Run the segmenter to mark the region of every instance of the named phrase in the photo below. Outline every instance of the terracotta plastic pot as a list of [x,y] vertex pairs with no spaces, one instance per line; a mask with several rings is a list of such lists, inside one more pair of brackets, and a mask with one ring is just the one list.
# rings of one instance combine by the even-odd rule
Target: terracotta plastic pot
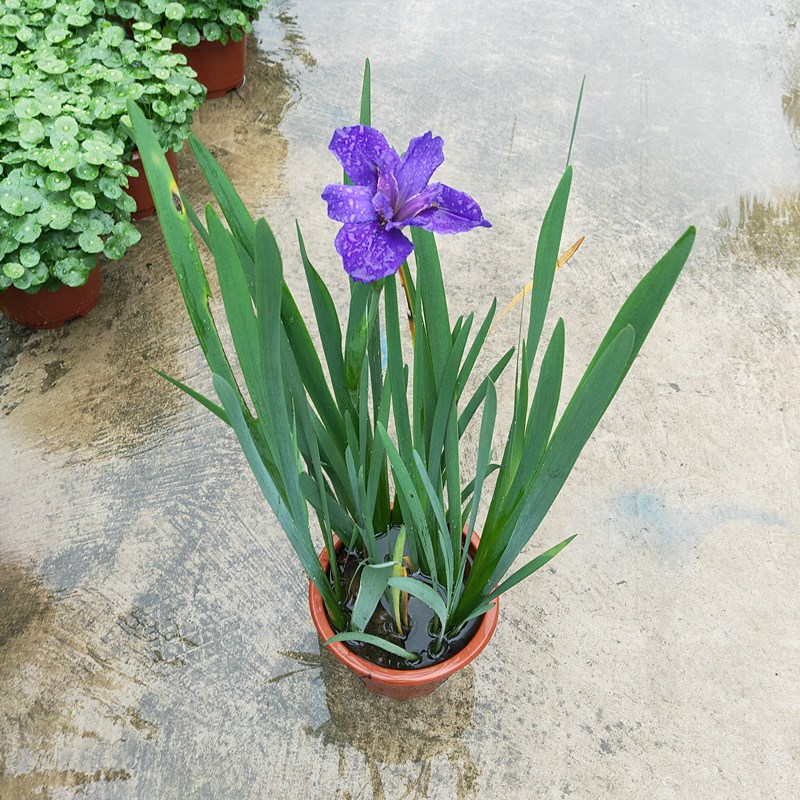
[[101,286],[101,274],[99,264],[90,274],[85,284],[79,287],[70,287],[62,284],[56,291],[41,290],[34,294],[29,294],[14,287],[0,291],[0,311],[19,325],[34,329],[49,329],[58,327],[75,318],[86,315],[97,303]]
[[[129,178],[127,193],[135,199],[137,204],[137,210],[131,215],[132,219],[141,219],[155,215],[155,206],[151,191],[144,171],[139,152],[134,151],[130,164],[139,172],[138,176]],[[177,153],[170,151],[164,154],[176,181],[178,177],[178,170]]]
[[246,34],[237,43],[230,38],[224,46],[218,41],[210,41],[203,39],[193,48],[178,44],[173,47],[173,51],[186,56],[188,65],[197,72],[197,80],[207,88],[206,99],[218,98],[242,87],[245,80],[246,54]]
[[[342,642],[333,643],[327,647],[332,655],[353,672],[370,692],[399,700],[429,695],[444,683],[449,677],[469,664],[483,651],[494,632],[499,618],[499,601],[495,601],[494,607],[484,615],[474,636],[463,649],[439,664],[415,670],[396,670],[378,666],[356,655]],[[328,619],[323,599],[311,582],[309,587],[309,604],[312,620],[323,642],[336,634]],[[470,544],[470,553],[474,556],[481,538],[474,531]],[[318,555],[321,565],[326,573],[329,566],[328,553],[324,550]],[[342,546],[338,538],[335,543],[337,550]]]

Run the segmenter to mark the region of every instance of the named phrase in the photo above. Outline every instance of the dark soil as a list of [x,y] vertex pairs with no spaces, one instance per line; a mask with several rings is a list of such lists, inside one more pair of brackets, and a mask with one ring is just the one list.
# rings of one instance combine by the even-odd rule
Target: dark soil
[[[361,642],[344,642],[345,646],[360,657],[379,666],[391,669],[412,670],[429,667],[447,660],[466,646],[476,633],[482,618],[471,620],[452,638],[445,637],[440,652],[434,653],[432,649],[437,639],[436,632],[430,632],[436,616],[431,608],[414,597],[408,597],[408,616],[410,627],[402,636],[397,632],[389,604],[384,595],[364,632],[379,636],[420,656],[420,661],[409,662],[378,647]],[[348,552],[342,547],[338,553],[337,562],[348,597],[343,605],[348,613],[353,608],[360,584],[358,569],[364,557],[360,552]],[[378,538],[379,555],[386,561],[390,560],[389,553],[393,546],[400,527],[394,527],[386,534]],[[431,580],[420,571],[408,575],[431,585]],[[445,593],[440,589],[443,599]]]

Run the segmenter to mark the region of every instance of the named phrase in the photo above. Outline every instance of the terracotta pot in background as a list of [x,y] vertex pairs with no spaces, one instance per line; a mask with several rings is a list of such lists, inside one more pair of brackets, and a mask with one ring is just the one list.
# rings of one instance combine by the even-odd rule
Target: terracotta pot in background
[[101,286],[101,273],[99,265],[91,272],[85,284],[79,287],[70,287],[62,284],[56,291],[41,290],[32,295],[13,287],[0,291],[0,311],[19,325],[34,329],[49,329],[58,327],[77,317],[86,315],[97,303]]
[[246,53],[246,34],[237,43],[230,38],[224,46],[218,41],[208,41],[202,38],[198,45],[192,47],[176,44],[172,51],[186,55],[188,65],[197,72],[197,80],[207,88],[206,100],[221,97],[243,86],[245,79]]
[[[139,152],[134,151],[130,164],[139,172],[138,176],[129,178],[127,192],[137,201],[137,210],[131,215],[132,219],[141,219],[155,215],[155,206],[148,182],[145,175]],[[170,151],[164,154],[176,181],[178,177],[178,168],[177,153]]]
[[[444,683],[451,676],[472,662],[486,646],[494,632],[499,618],[499,601],[495,601],[494,607],[484,615],[474,636],[463,649],[441,663],[420,669],[396,670],[379,666],[359,657],[342,642],[333,643],[328,648],[332,655],[352,671],[370,692],[400,700],[429,695]],[[323,642],[336,634],[329,622],[322,597],[311,582],[309,588],[309,603],[312,620]],[[470,554],[474,557],[480,538],[474,531],[470,544]],[[323,569],[327,573],[329,562],[327,553],[324,549],[318,556]],[[337,552],[342,543],[336,540]]]

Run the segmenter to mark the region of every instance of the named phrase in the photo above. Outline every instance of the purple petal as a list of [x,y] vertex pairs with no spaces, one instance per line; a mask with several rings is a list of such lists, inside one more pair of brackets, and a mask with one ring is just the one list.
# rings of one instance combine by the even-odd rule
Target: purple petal
[[353,279],[367,283],[383,278],[396,272],[414,248],[412,244],[399,230],[386,231],[377,223],[345,224],[336,236],[335,243],[336,250],[342,257],[345,270]]
[[396,175],[396,171],[400,164],[400,159],[393,150],[385,153],[381,156],[378,167],[377,190],[385,195],[393,208],[398,199],[398,183]]
[[477,202],[465,193],[456,190],[443,184],[434,184],[430,188],[437,187],[429,208],[406,221],[408,225],[420,227],[435,233],[458,233],[467,231],[479,226],[484,227],[491,227],[489,221],[485,219]]
[[443,162],[443,139],[439,137],[433,137],[430,131],[422,136],[412,139],[396,172],[401,195],[404,200],[422,192],[428,184],[433,173]]
[[371,187],[374,193],[377,181],[378,166],[382,155],[390,151],[399,159],[380,131],[370,127],[360,125],[337,129],[334,133],[329,148],[339,160],[347,174],[354,184]]
[[390,229],[394,227],[400,227],[409,224],[414,224],[409,221],[423,211],[428,210],[435,202],[442,184],[436,183],[428,186],[420,193],[407,200],[396,212],[391,223],[387,227]]
[[322,194],[322,199],[328,203],[328,216],[332,219],[344,223],[364,223],[377,220],[377,214],[372,202],[373,192],[366,186],[349,186],[337,184],[329,184]]
[[[379,190],[372,199],[373,208],[376,213],[376,217],[382,218],[385,221],[392,220],[394,212],[393,208],[389,199],[383,192]],[[399,227],[397,226],[389,226],[392,227]]]

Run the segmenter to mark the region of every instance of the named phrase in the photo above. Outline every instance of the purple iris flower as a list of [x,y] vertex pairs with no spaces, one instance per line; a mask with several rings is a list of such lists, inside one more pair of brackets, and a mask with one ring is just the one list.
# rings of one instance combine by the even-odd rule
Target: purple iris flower
[[417,226],[436,233],[459,233],[479,226],[490,227],[479,206],[470,196],[440,183],[429,183],[434,172],[443,162],[443,140],[429,132],[412,140],[402,158],[388,144],[383,134],[374,128],[360,125],[335,130],[329,149],[336,155],[353,185],[330,184],[321,195],[328,204],[328,217],[345,224],[335,238],[336,251],[342,256],[345,270],[354,280],[371,282],[395,273],[413,250],[413,244],[399,229],[405,226]]

